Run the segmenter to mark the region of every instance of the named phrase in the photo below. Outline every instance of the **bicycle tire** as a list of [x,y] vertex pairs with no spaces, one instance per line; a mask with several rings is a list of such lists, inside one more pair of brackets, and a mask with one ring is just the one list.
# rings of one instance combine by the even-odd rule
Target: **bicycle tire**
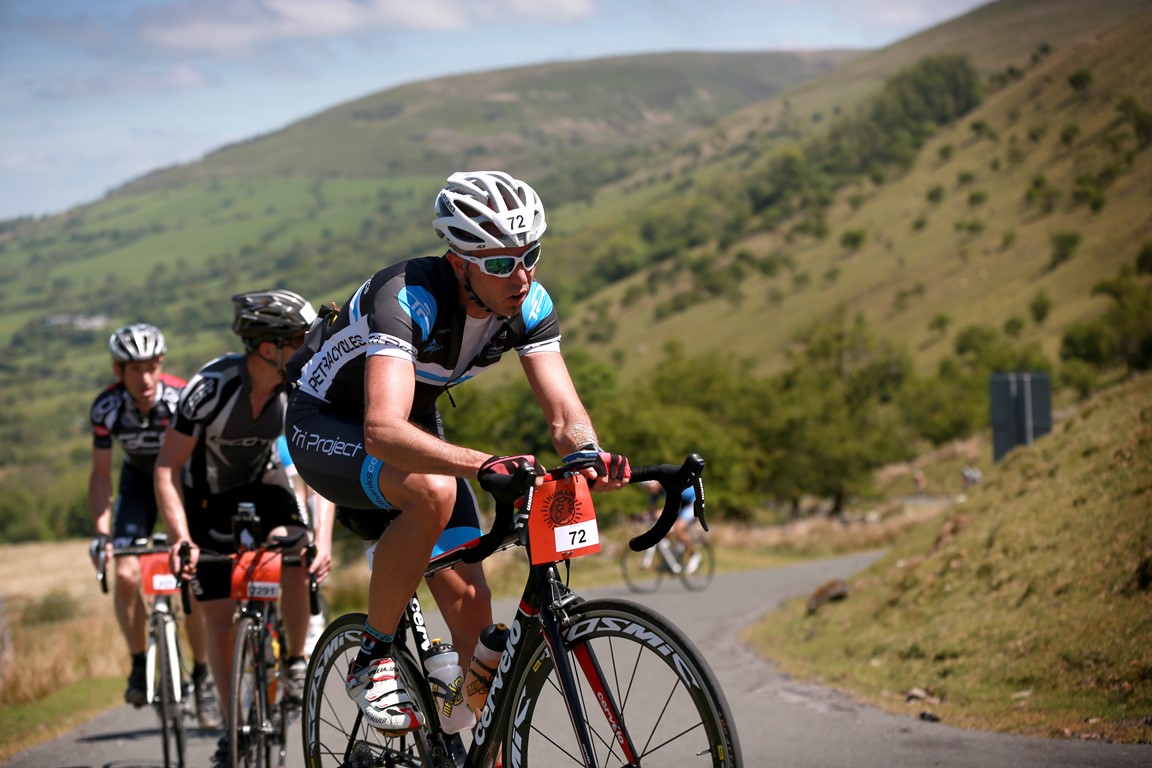
[[259,647],[263,634],[254,617],[245,615],[236,622],[229,704],[228,737],[231,765],[235,768],[270,768],[271,750],[270,740],[265,732],[265,725],[268,721],[266,680],[262,667],[263,655]]
[[179,653],[176,643],[176,626],[170,615],[154,621],[151,640],[155,645],[155,673],[156,692],[154,702],[161,725],[161,735],[165,768],[176,766],[183,768],[185,761],[185,738],[183,712],[177,693],[177,686],[181,676]]
[[646,594],[654,592],[658,589],[667,570],[661,553],[654,547],[640,552],[633,551],[626,544],[620,559],[621,573],[625,583],[632,592],[640,594]]
[[681,563],[680,579],[686,589],[693,591],[700,591],[706,589],[711,583],[714,577],[716,568],[716,557],[714,549],[709,542],[705,541],[702,537],[696,537],[694,541],[695,552],[701,555],[699,566],[691,573],[686,566],[687,561]]
[[[714,675],[693,643],[666,618],[646,607],[630,601],[604,597],[572,606],[564,634],[579,691],[576,705],[582,709],[590,729],[598,766],[605,768],[628,765],[740,768],[743,764],[733,717]],[[580,749],[543,635],[525,647],[527,657],[507,694],[517,703],[503,735],[504,763],[528,768],[554,768],[561,765],[583,765]],[[603,688],[594,687],[576,657],[587,650],[598,665]],[[618,707],[621,717],[617,724],[604,715],[604,690]],[[626,757],[616,737],[625,732],[636,749],[635,762]]]
[[[358,707],[345,691],[345,680],[350,663],[358,652],[366,618],[364,613],[341,615],[331,622],[321,635],[309,660],[304,694],[302,739],[305,765],[309,768],[333,768],[349,765],[436,766],[426,731],[422,729],[397,737],[388,737],[363,723]],[[406,649],[399,649],[396,658],[397,668],[417,706],[426,717],[435,717],[435,709],[415,662]]]

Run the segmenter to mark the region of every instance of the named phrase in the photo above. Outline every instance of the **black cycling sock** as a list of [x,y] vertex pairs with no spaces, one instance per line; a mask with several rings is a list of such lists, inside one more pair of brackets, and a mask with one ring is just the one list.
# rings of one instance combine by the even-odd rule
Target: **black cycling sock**
[[208,672],[207,664],[201,662],[195,662],[192,670],[191,677],[193,681],[198,683],[202,682],[206,679]]
[[382,633],[372,627],[366,622],[358,654],[351,667],[350,674],[354,674],[365,668],[372,661],[390,656],[395,635]]
[[146,652],[140,652],[131,654],[133,668],[143,669],[146,665]]

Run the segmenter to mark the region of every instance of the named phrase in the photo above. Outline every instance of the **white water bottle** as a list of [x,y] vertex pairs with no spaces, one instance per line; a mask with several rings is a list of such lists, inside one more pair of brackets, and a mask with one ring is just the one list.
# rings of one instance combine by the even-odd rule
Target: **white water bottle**
[[454,734],[470,728],[475,724],[475,715],[465,702],[463,695],[463,672],[459,663],[458,655],[453,646],[434,638],[430,654],[425,664],[433,690],[435,703],[443,730],[447,733]]
[[509,632],[508,627],[502,623],[489,625],[481,632],[474,655],[465,676],[465,697],[468,705],[479,715],[485,704],[500,659],[507,643]]

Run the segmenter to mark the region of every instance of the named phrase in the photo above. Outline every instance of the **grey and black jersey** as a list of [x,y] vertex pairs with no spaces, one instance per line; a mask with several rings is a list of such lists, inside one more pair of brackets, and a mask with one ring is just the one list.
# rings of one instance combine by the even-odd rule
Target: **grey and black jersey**
[[229,354],[208,362],[187,384],[180,399],[173,428],[181,433],[199,439],[191,458],[184,468],[183,483],[201,493],[220,494],[264,479],[267,472],[279,470],[276,484],[287,485],[287,477],[280,466],[275,444],[284,427],[286,393],[280,392],[270,398],[260,414],[253,414],[251,406],[251,386],[244,354]]

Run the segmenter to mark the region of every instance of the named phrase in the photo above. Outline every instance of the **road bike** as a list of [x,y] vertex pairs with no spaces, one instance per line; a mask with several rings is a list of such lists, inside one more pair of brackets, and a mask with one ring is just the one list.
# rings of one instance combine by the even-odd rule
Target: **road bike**
[[[232,520],[233,531],[231,536],[213,530],[208,534],[215,539],[234,542],[236,553],[224,554],[201,550],[200,563],[230,563],[232,567],[231,597],[237,604],[227,725],[230,764],[236,768],[269,768],[275,756],[277,766],[285,764],[288,726],[299,711],[300,703],[288,700],[283,683],[287,674],[287,646],[278,606],[282,567],[308,567],[315,554],[314,545],[308,545],[302,554],[287,554],[301,549],[300,543],[306,532],[264,540],[260,530],[260,519],[252,503],[240,503]],[[310,598],[312,615],[320,613],[317,579],[310,575]],[[181,571],[188,560],[189,548],[186,542],[179,552]],[[190,601],[188,585],[185,581],[182,586],[186,608]]]
[[[140,559],[141,591],[149,603],[148,636],[146,655],[146,700],[152,704],[160,720],[164,762],[165,768],[184,766],[186,741],[184,719],[189,713],[190,669],[181,645],[177,615],[172,597],[179,592],[179,582],[169,567],[169,551],[167,534],[157,531],[150,539],[137,539],[132,546],[113,549],[113,557],[136,557]],[[97,574],[103,591],[108,592],[107,565],[103,549],[98,550]]]
[[640,552],[625,548],[621,555],[620,566],[623,579],[630,590],[636,593],[650,593],[656,591],[665,577],[670,575],[678,578],[687,590],[700,591],[708,587],[713,579],[716,567],[716,557],[714,549],[701,530],[694,528],[689,533],[693,543],[692,554],[685,557],[686,550],[681,542],[665,538],[659,541],[656,546]]
[[[431,645],[418,598],[410,599],[393,647],[397,670],[427,723],[419,729],[400,736],[388,736],[369,727],[345,689],[345,678],[364,629],[365,614],[346,614],[329,624],[309,662],[303,715],[305,764],[310,768],[361,768],[387,766],[555,768],[567,764],[596,768],[615,766],[703,766],[737,768],[743,765],[734,719],[717,680],[699,650],[671,621],[639,603],[614,598],[582,599],[561,578],[559,564],[599,550],[599,534],[587,483],[579,470],[591,464],[587,458],[550,471],[538,488],[527,462],[513,475],[487,475],[480,484],[496,501],[495,523],[481,538],[433,558],[426,571],[429,576],[461,563],[478,562],[499,550],[521,546],[529,562],[527,580],[487,697],[465,752],[463,739],[442,731],[424,663]],[[653,546],[667,534],[679,511],[680,493],[691,484],[697,491],[696,513],[705,529],[701,458],[693,453],[683,464],[634,468],[631,481],[657,480],[670,500],[652,528],[630,540],[636,552]]]

